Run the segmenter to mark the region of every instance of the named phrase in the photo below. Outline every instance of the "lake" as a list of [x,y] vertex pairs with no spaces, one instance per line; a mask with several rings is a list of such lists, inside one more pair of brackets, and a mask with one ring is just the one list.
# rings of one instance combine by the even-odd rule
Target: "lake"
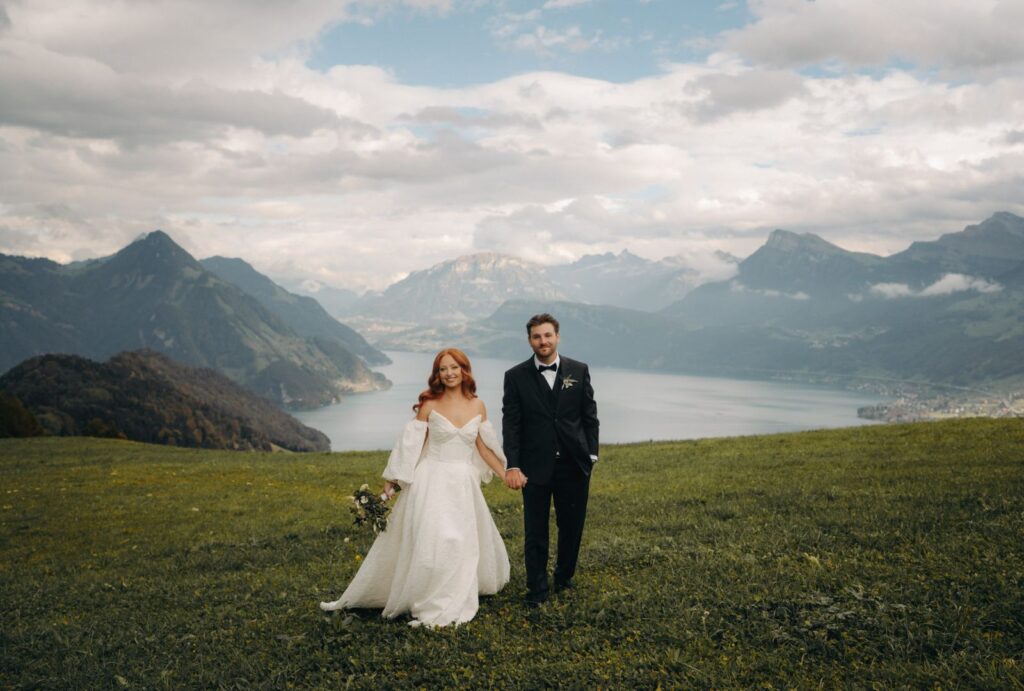
[[[702,377],[611,368],[591,367],[591,376],[601,424],[601,443],[612,443],[733,436],[873,424],[856,416],[857,407],[879,403],[882,399],[865,394],[800,384]],[[432,354],[388,351],[393,364],[377,368],[395,384],[387,391],[352,395],[336,405],[294,414],[300,421],[327,434],[333,451],[390,449],[403,425],[414,415],[411,407],[425,387],[433,358]],[[518,361],[474,357],[472,364],[480,398],[485,402],[490,417],[500,432],[503,372]]]

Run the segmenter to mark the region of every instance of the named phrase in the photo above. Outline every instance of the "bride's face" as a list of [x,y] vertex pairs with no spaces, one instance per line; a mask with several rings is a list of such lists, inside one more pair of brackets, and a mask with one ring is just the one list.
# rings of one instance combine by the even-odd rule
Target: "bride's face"
[[439,374],[441,382],[446,388],[452,389],[461,386],[463,378],[462,369],[451,355],[446,354],[441,360],[439,364]]

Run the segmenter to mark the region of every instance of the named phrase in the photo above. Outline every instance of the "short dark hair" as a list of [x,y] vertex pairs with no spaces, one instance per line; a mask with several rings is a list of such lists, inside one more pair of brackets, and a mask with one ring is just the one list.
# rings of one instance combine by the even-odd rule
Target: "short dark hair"
[[555,317],[548,313],[543,313],[532,316],[526,324],[526,328],[528,337],[532,335],[532,328],[549,322],[554,328],[556,334],[558,334],[560,326],[558,321]]

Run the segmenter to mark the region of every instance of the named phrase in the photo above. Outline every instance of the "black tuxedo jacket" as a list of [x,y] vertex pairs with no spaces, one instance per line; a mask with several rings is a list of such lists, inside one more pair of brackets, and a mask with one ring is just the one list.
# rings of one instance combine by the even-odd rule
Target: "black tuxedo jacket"
[[560,361],[553,390],[537,369],[533,357],[505,372],[502,414],[503,448],[510,468],[520,468],[530,481],[545,484],[549,483],[556,461],[556,451],[569,457],[563,460],[577,463],[583,472],[589,476],[592,465],[591,456],[598,456],[599,421],[588,366],[583,363],[559,355]]

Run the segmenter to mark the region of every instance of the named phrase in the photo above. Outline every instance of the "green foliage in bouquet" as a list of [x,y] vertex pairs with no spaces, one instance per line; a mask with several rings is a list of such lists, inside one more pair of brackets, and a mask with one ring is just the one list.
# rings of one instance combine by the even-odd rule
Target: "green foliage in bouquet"
[[386,495],[378,495],[369,489],[369,485],[364,484],[350,496],[352,503],[350,510],[354,517],[354,523],[358,526],[369,525],[375,534],[382,532],[387,528],[387,517],[390,512],[390,508],[387,504],[388,499]]

